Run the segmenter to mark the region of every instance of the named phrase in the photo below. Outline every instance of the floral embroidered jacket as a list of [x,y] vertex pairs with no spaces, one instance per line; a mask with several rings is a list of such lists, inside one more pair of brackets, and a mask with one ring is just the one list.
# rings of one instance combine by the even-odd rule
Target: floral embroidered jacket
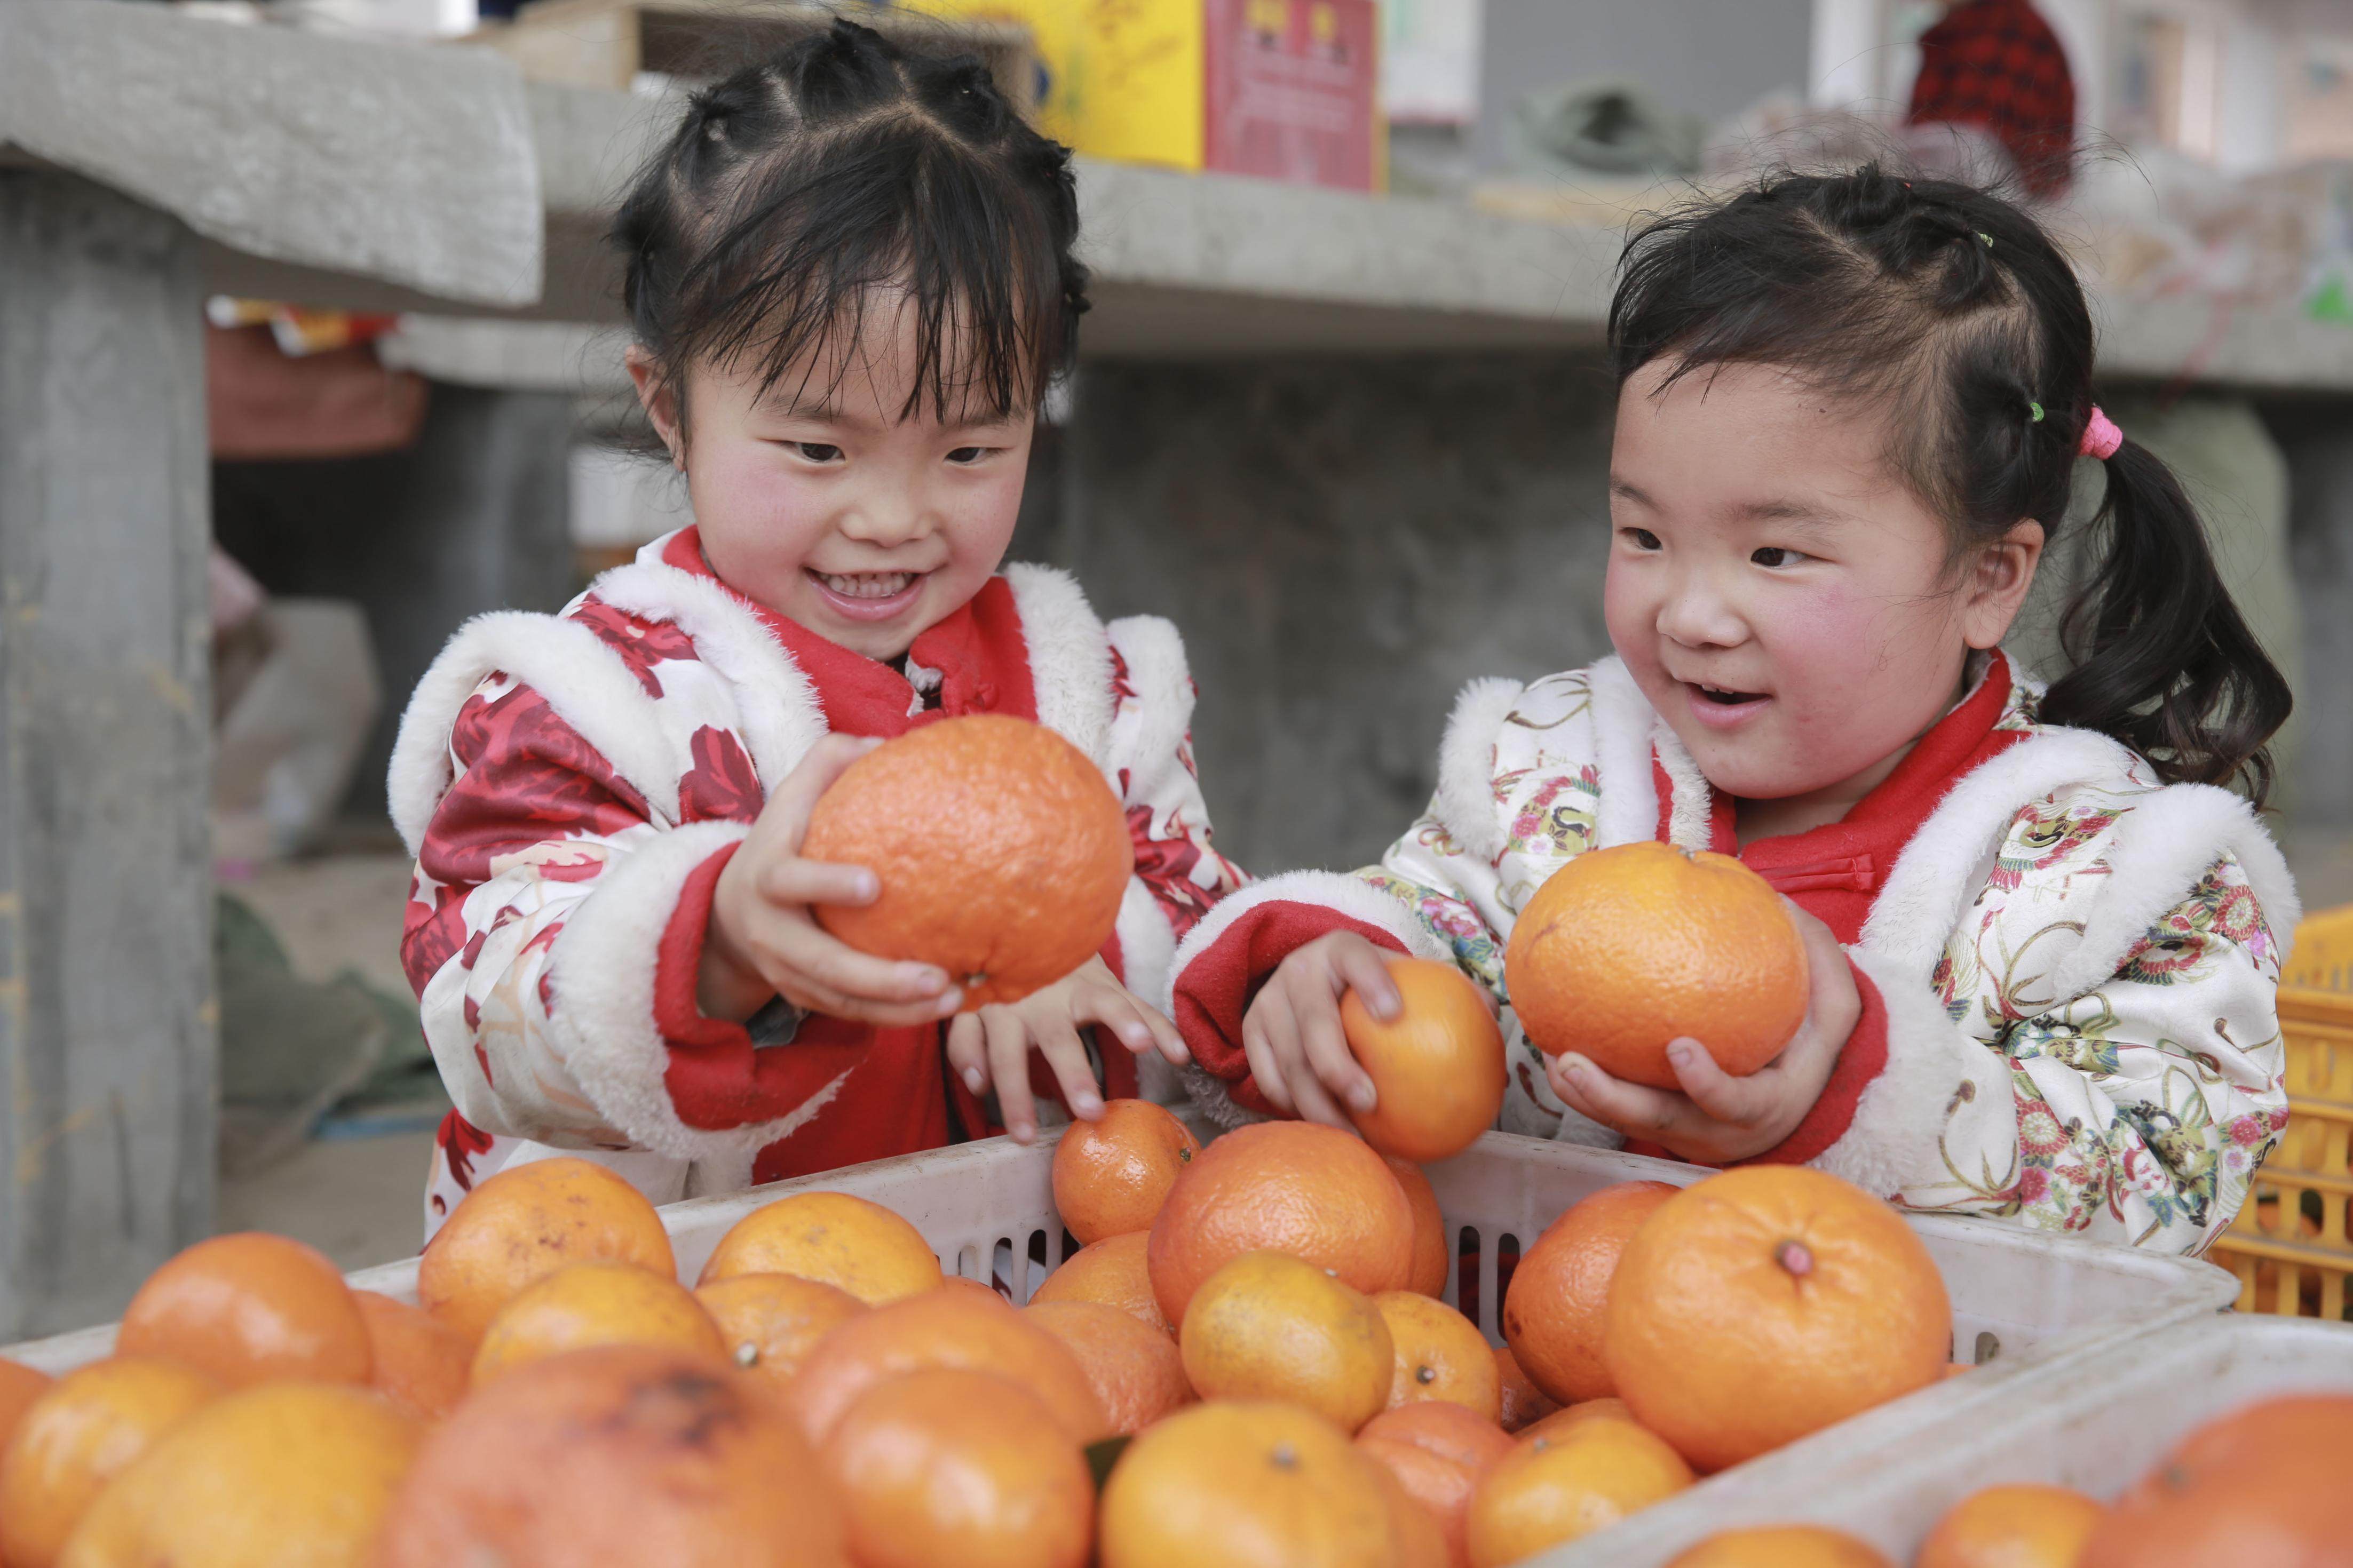
[[[633,563],[605,574],[559,616],[496,613],[464,626],[421,682],[403,722],[389,779],[395,820],[417,860],[403,945],[425,1032],[457,1109],[445,1122],[427,1199],[427,1234],[477,1179],[509,1163],[561,1151],[601,1158],[659,1202],[940,1145],[987,1130],[985,1110],[944,1071],[939,1026],[884,1030],[773,1005],[744,1026],[702,1016],[694,989],[714,883],[769,794],[828,731],[888,736],[948,714],[1002,711],[1048,723],[1098,762],[1127,806],[1136,868],[1105,958],[1145,995],[1164,991],[1174,944],[1239,877],[1213,848],[1188,741],[1193,689],[1176,629],[1152,616],[1102,623],[1069,576],[1015,565],[915,643],[904,671],[854,655],[737,595],[711,574],[691,528],[649,545]],[[1137,1093],[1134,1061],[1115,1049],[1102,1063],[1113,1093]]]
[[[1348,876],[1299,871],[1264,880],[1222,902],[1179,945],[1170,1006],[1199,1065],[1189,1077],[1204,1110],[1229,1122],[1265,1110],[1240,1049],[1240,1018],[1259,983],[1293,947],[1340,927],[1394,949],[1450,960],[1507,1004],[1502,957],[1517,912],[1551,872],[1585,849],[1650,838],[1736,854],[1833,930],[1849,952],[1864,1013],[1819,1102],[1788,1142],[1760,1158],[1831,1169],[1915,1210],[1978,1215],[2174,1251],[2197,1250],[2229,1223],[2286,1116],[2274,990],[2299,904],[2282,858],[2244,802],[2220,788],[2160,784],[2145,761],[2105,736],[2039,721],[2039,691],[1994,654],[1969,694],[1846,819],[1814,831],[1737,846],[1731,815],[1617,659],[1532,682],[1479,681],[1464,690],[1449,726],[1431,805],[1377,866]],[[1606,1144],[1617,1137],[1561,1106],[1506,1012],[1512,1088],[1501,1121],[1507,1130]]]

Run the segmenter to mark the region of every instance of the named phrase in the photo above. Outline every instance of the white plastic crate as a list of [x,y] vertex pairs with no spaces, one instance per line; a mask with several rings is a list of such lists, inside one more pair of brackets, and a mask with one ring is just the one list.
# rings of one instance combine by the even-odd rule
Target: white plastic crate
[[2072,1487],[2107,1501],[2141,1478],[2195,1427],[2256,1400],[2283,1394],[2353,1393],[2353,1325],[2230,1314],[2176,1322],[2137,1339],[2041,1364],[1971,1373],[1937,1393],[1859,1417],[1791,1448],[1725,1472],[1605,1533],[1534,1559],[1527,1568],[1654,1568],[1715,1531],[1755,1524],[1814,1523],[1846,1530],[1905,1563],[1945,1510],[1984,1486],[2040,1481]]

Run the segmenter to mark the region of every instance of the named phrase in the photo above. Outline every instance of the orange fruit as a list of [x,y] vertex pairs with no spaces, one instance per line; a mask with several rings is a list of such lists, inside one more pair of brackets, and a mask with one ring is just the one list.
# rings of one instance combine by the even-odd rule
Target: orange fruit
[[1603,1359],[1619,1393],[1640,1420],[1704,1471],[1733,1465],[1943,1378],[1948,1359],[1953,1321],[1945,1285],[1925,1246],[1888,1204],[1832,1175],[1800,1166],[1754,1165],[1711,1176],[1667,1200],[1627,1244],[1609,1290]]
[[230,1392],[184,1415],[95,1497],[56,1560],[62,1568],[359,1568],[371,1563],[374,1542],[419,1440],[421,1425],[367,1389],[311,1382],[280,1380]]
[[655,1208],[638,1191],[613,1171],[587,1160],[562,1156],[509,1167],[479,1183],[433,1237],[419,1259],[417,1286],[419,1305],[471,1342],[479,1339],[498,1310],[526,1287],[571,1262],[626,1261],[673,1278],[678,1270],[670,1242]]
[[493,1562],[504,1568],[635,1568],[653,1564],[729,1564],[731,1568],[849,1568],[839,1503],[771,1384],[702,1355],[641,1344],[588,1349],[526,1365],[482,1388],[426,1440],[388,1521],[375,1568],[447,1568]]
[[2050,1485],[2016,1484],[1987,1488],[1960,1501],[1937,1522],[1915,1556],[1914,1568],[2074,1568],[2091,1534],[2105,1512],[2104,1506],[2081,1491]]
[[1459,1404],[1436,1401],[1395,1407],[1375,1417],[1356,1436],[1358,1449],[1385,1466],[1405,1492],[1439,1523],[1445,1561],[1457,1568],[1469,1563],[1464,1537],[1470,1500],[1484,1469],[1512,1449],[1511,1439],[1498,1428]]
[[1793,1525],[1736,1529],[1715,1534],[1675,1557],[1666,1568],[1894,1568],[1888,1558],[1871,1546],[1841,1531],[1813,1526]]
[[1340,1018],[1351,1052],[1376,1087],[1375,1109],[1348,1114],[1367,1142],[1383,1153],[1419,1163],[1451,1158],[1493,1127],[1506,1090],[1507,1069],[1499,1026],[1477,986],[1454,965],[1428,960],[1398,958],[1386,961],[1402,1004],[1398,1017],[1385,1023],[1373,1017],[1352,989],[1341,999]]
[[1130,1099],[1109,1101],[1099,1121],[1071,1123],[1056,1146],[1051,1169],[1054,1206],[1068,1231],[1084,1245],[1119,1235],[1148,1230],[1179,1173],[1201,1151],[1200,1142],[1174,1114],[1154,1102]]
[[1518,1432],[1560,1408],[1528,1378],[1508,1344],[1493,1347],[1498,1369],[1501,1395],[1501,1422],[1506,1432]]
[[1376,1439],[1398,1442],[1422,1448],[1478,1472],[1513,1450],[1514,1439],[1494,1424],[1462,1405],[1443,1400],[1390,1407],[1375,1415],[1356,1433],[1359,1440]]
[[1150,1231],[1147,1261],[1155,1295],[1169,1321],[1181,1322],[1194,1290],[1215,1270],[1244,1253],[1267,1249],[1300,1258],[1366,1294],[1404,1287],[1411,1267],[1414,1238],[1411,1205],[1395,1175],[1366,1142],[1338,1129],[1307,1123],[1273,1121],[1245,1126],[1215,1140],[1182,1172]]
[[47,1392],[54,1381],[49,1374],[12,1360],[0,1357],[0,1447],[5,1447],[17,1423],[32,1404]]
[[1426,1174],[1412,1162],[1387,1154],[1383,1158],[1407,1195],[1412,1216],[1413,1244],[1408,1277],[1404,1288],[1432,1297],[1441,1297],[1454,1255],[1434,1191]]
[[1376,1460],[1369,1468],[1388,1508],[1393,1545],[1393,1558],[1398,1568],[1458,1568],[1440,1517],[1430,1507],[1410,1492],[1387,1465]]
[[820,1446],[851,1404],[874,1383],[928,1367],[942,1366],[995,1373],[1037,1395],[1075,1440],[1086,1444],[1111,1434],[1110,1422],[1079,1361],[1059,1338],[1000,1300],[987,1300],[970,1292],[937,1289],[857,1314],[833,1329],[809,1352],[784,1394],[806,1436]]
[[1008,1305],[1008,1298],[998,1292],[992,1285],[978,1279],[955,1274],[944,1273],[940,1285],[935,1288],[939,1290],[969,1294],[976,1299],[987,1299]]
[[0,1451],[0,1561],[12,1568],[50,1568],[84,1511],[102,1489],[180,1421],[221,1393],[220,1384],[204,1373],[171,1362],[117,1357],[79,1367],[58,1381],[28,1410],[16,1435]]
[[1288,1399],[1314,1411],[1351,1435],[1387,1405],[1394,1373],[1394,1349],[1387,1323],[1372,1300],[1320,1268],[1283,1253],[1252,1252],[1235,1258],[1211,1275],[1193,1296],[1179,1329],[1183,1367],[1193,1387],[1208,1399]]
[[353,1292],[368,1332],[373,1362],[371,1384],[397,1406],[424,1421],[444,1418],[465,1395],[470,1374],[472,1346],[452,1328],[417,1307],[372,1290]]
[[835,1326],[869,1310],[864,1302],[834,1286],[815,1280],[777,1274],[741,1274],[698,1287],[693,1294],[712,1318],[734,1364],[781,1383],[794,1377],[811,1349]]
[[1089,1561],[1095,1499],[1092,1475],[1076,1442],[1033,1394],[995,1373],[936,1366],[878,1383],[860,1394],[835,1426],[821,1458],[846,1512],[851,1557],[862,1568],[925,1568],[952,1563],[964,1568],[1079,1568]]
[[1441,1400],[1461,1404],[1490,1421],[1500,1422],[1501,1389],[1497,1365],[1491,1348],[1474,1325],[1457,1310],[1430,1297],[1406,1289],[1378,1294],[1372,1299],[1391,1334],[1395,1369],[1387,1404],[1392,1408],[1417,1402]]
[[218,1236],[187,1247],[150,1274],[124,1311],[116,1341],[116,1354],[180,1361],[230,1388],[271,1379],[301,1379],[328,1383],[365,1383],[374,1364],[365,1321],[338,1270],[321,1252],[290,1238],[259,1232]]
[[1598,1418],[1567,1429],[1557,1436],[1519,1443],[1482,1477],[1468,1508],[1465,1534],[1469,1560],[1477,1568],[1496,1568],[1605,1528],[1692,1485],[1691,1467],[1662,1440],[1631,1423]]
[[1087,1245],[1070,1256],[1032,1292],[1031,1304],[1066,1300],[1091,1300],[1124,1310],[1174,1338],[1176,1331],[1153,1293],[1147,1262],[1148,1235],[1141,1231],[1110,1237]]
[[1810,998],[1803,940],[1769,883],[1732,857],[1644,841],[1580,853],[1550,876],[1518,916],[1507,946],[1504,975],[1515,1012],[1529,1039],[1549,1056],[1578,1051],[1614,1077],[1662,1089],[1680,1088],[1665,1055],[1670,1041],[1685,1036],[1700,1041],[1727,1074],[1751,1074],[1778,1056],[1803,1020]]
[[881,893],[870,905],[817,905],[817,920],[829,933],[863,952],[935,964],[962,987],[964,1009],[1017,1000],[1079,968],[1109,941],[1133,867],[1132,843],[1123,807],[1099,766],[1051,729],[1006,715],[978,714],[947,719],[910,731],[867,753],[844,771],[813,808],[801,852],[807,858],[868,867],[879,879]]
[[1100,1501],[1099,1559],[1102,1568],[1405,1568],[1404,1541],[1377,1462],[1358,1453],[1345,1436],[1309,1409],[1280,1401],[1217,1401],[1186,1407],[1143,1432],[1128,1446],[1111,1472]]
[[2343,1455],[2353,1442],[2353,1396],[2302,1395],[2265,1399],[2198,1428],[2181,1441],[2146,1478],[2124,1493],[2094,1529],[2078,1561],[2078,1568],[2207,1568],[2211,1565],[2332,1563],[2340,1560],[2353,1531],[2353,1500],[2342,1486]]
[[1114,1433],[1130,1436],[1196,1397],[1176,1346],[1166,1334],[1116,1309],[1094,1302],[1072,1300],[1032,1303],[1026,1310],[1030,1320],[1055,1335],[1075,1356],[1102,1404]]
[[1566,1429],[1595,1418],[1607,1417],[1640,1425],[1623,1400],[1606,1396],[1558,1409],[1532,1423],[1516,1435],[1517,1441],[1524,1444],[1556,1436]]
[[491,1321],[477,1348],[470,1374],[476,1387],[529,1363],[573,1351],[606,1344],[640,1344],[667,1347],[722,1359],[730,1350],[712,1318],[694,1296],[675,1279],[628,1263],[586,1262],[569,1265],[538,1281],[512,1299]]
[[1523,1369],[1549,1399],[1563,1404],[1603,1397],[1615,1391],[1602,1356],[1604,1317],[1611,1280],[1626,1244],[1647,1219],[1678,1190],[1665,1183],[1645,1182],[1620,1183],[1591,1194],[1562,1213],[1522,1256],[1504,1298],[1499,1327]]
[[870,1305],[878,1306],[941,1287],[944,1277],[937,1258],[916,1228],[888,1208],[850,1194],[828,1192],[799,1193],[767,1204],[739,1219],[722,1237],[699,1275],[701,1286],[745,1273],[785,1274],[834,1285]]

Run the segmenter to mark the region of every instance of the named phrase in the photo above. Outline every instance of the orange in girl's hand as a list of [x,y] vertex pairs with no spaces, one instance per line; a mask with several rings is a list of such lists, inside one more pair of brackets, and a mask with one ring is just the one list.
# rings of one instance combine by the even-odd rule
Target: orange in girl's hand
[[1555,1413],[1560,1406],[1536,1387],[1507,1344],[1493,1347],[1498,1369],[1501,1395],[1501,1422],[1504,1431],[1516,1433]]
[[730,1359],[739,1368],[753,1371],[781,1384],[790,1380],[817,1343],[837,1325],[869,1310],[866,1304],[837,1287],[818,1281],[779,1274],[742,1274],[697,1287],[694,1294],[718,1327]]
[[1521,1257],[1504,1297],[1499,1327],[1523,1370],[1548,1398],[1561,1404],[1597,1399],[1615,1391],[1602,1359],[1603,1319],[1611,1280],[1625,1246],[1644,1222],[1678,1190],[1662,1182],[1617,1183],[1586,1197],[1561,1214]]
[[1442,1295],[1452,1258],[1445,1226],[1431,1184],[1417,1163],[1391,1155],[1383,1158],[1408,1197],[1412,1215],[1413,1247],[1409,1275],[1404,1288],[1433,1298]]
[[1243,1253],[1264,1250],[1299,1257],[1366,1295],[1404,1287],[1412,1266],[1415,1237],[1412,1208],[1396,1175],[1361,1139],[1335,1128],[1302,1122],[1266,1122],[1242,1127],[1213,1141],[1180,1174],[1150,1232],[1147,1258],[1154,1291],[1166,1316],[1180,1323],[1194,1291],[1210,1273]]
[[1132,1099],[1109,1101],[1098,1121],[1071,1124],[1056,1147],[1051,1167],[1054,1206],[1067,1230],[1085,1246],[1114,1236],[1148,1231],[1180,1172],[1202,1151],[1198,1139],[1174,1115],[1157,1103]]
[[1491,1349],[1476,1326],[1454,1308],[1430,1297],[1406,1289],[1380,1293],[1372,1299],[1391,1334],[1394,1372],[1388,1401],[1389,1409],[1430,1400],[1460,1404],[1493,1424],[1501,1421],[1501,1391],[1497,1365]]
[[464,1396],[469,1384],[473,1347],[452,1328],[420,1309],[373,1291],[353,1292],[365,1323],[373,1354],[372,1384],[396,1405],[422,1420],[432,1421],[446,1417]]
[[353,1294],[331,1261],[315,1249],[283,1237],[258,1232],[219,1236],[187,1247],[151,1274],[124,1311],[117,1338],[117,1353],[178,1361],[231,1387],[274,1379],[296,1378],[325,1383],[365,1383],[374,1365],[367,1328]]
[[888,742],[854,762],[820,797],[811,816],[800,853],[809,859],[864,866],[879,879],[880,895],[870,905],[817,905],[819,924],[843,942],[870,954],[935,964],[963,989],[963,1008],[1013,1002],[1067,975],[1101,950],[1111,936],[1133,867],[1132,844],[1123,807],[1100,768],[1070,742],[1045,726],[1002,715],[973,714],[930,722]]
[[2050,1485],[2021,1484],[1989,1487],[1962,1500],[1942,1517],[1916,1552],[1913,1568],[2076,1568],[2085,1543],[2106,1511],[2099,1502],[2079,1491]]
[[1803,940],[1769,883],[1732,857],[1647,842],[1584,851],[1550,876],[1518,916],[1506,950],[1505,974],[1513,1005],[1528,1038],[1547,1055],[1579,1052],[1613,1077],[1662,1089],[1680,1087],[1665,1054],[1671,1040],[1687,1036],[1701,1042],[1726,1073],[1745,1077],[1777,1058],[1802,1022],[1810,1001]]
[[1675,1557],[1666,1568],[1894,1568],[1889,1559],[1870,1545],[1841,1531],[1812,1526],[1793,1525],[1737,1529],[1715,1534]]
[[57,1382],[27,1413],[16,1436],[0,1448],[0,1562],[11,1568],[50,1568],[82,1515],[102,1489],[172,1428],[223,1391],[215,1380],[188,1367],[164,1361],[115,1357],[79,1367]]
[[1350,1112],[1353,1122],[1369,1143],[1385,1154],[1419,1162],[1451,1158],[1492,1128],[1504,1096],[1507,1072],[1502,1037],[1493,1016],[1475,984],[1451,964],[1417,959],[1390,959],[1385,966],[1401,998],[1399,1015],[1388,1022],[1376,1019],[1352,989],[1341,999],[1340,1018],[1351,1052],[1375,1086],[1376,1105],[1370,1112]]
[[625,1261],[675,1278],[676,1265],[669,1237],[652,1204],[623,1177],[592,1161],[561,1156],[508,1167],[476,1185],[429,1242],[419,1260],[417,1288],[420,1305],[470,1341],[477,1341],[499,1309],[524,1288],[571,1262]]
[[647,1344],[722,1358],[730,1350],[702,1304],[676,1279],[628,1263],[587,1262],[570,1265],[534,1283],[503,1306],[484,1332],[471,1364],[471,1383],[476,1386],[536,1361],[574,1351],[607,1344]]
[[884,1206],[845,1193],[803,1192],[771,1202],[745,1215],[723,1235],[700,1273],[698,1283],[706,1285],[745,1273],[783,1274],[830,1283],[874,1307],[939,1288],[944,1273],[932,1248],[912,1224]]
[[1609,1375],[1641,1425],[1663,1436],[1703,1471],[1736,1464],[1943,1378],[1951,1339],[1951,1310],[1943,1280],[1924,1244],[1887,1203],[1834,1176],[1801,1166],[1753,1165],[1710,1176],[1665,1201],[1626,1245],[1609,1293],[1602,1354]]
[[1024,1310],[1029,1319],[1056,1336],[1075,1356],[1100,1400],[1114,1434],[1132,1435],[1195,1397],[1177,1347],[1168,1335],[1128,1313],[1101,1303],[1073,1300],[1033,1302]]
[[1466,1521],[1466,1546],[1473,1568],[1499,1568],[1605,1528],[1692,1485],[1694,1477],[1682,1457],[1652,1433],[1628,1423],[1601,1417],[1570,1427],[1553,1437],[1522,1441],[1484,1473],[1472,1498]]
[[1089,1244],[1067,1258],[1033,1292],[1031,1305],[1065,1300],[1092,1301],[1124,1310],[1174,1339],[1176,1328],[1162,1310],[1153,1291],[1147,1263],[1148,1234],[1137,1231]]

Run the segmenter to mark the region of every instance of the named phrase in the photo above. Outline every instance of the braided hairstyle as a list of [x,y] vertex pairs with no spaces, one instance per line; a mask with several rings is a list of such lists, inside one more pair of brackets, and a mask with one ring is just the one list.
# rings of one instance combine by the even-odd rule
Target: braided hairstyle
[[1068,149],[1036,133],[1008,103],[977,58],[912,55],[864,26],[841,20],[693,95],[682,121],[634,180],[609,234],[625,262],[623,298],[638,342],[678,398],[683,426],[685,368],[697,361],[755,368],[763,395],[799,363],[805,378],[828,363],[843,373],[871,304],[913,310],[916,363],[905,419],[929,400],[938,416],[1003,416],[1038,408],[1050,381],[1071,361],[1088,276],[1072,254],[1079,217]]
[[[1655,360],[1673,362],[1668,383],[1711,365],[1754,363],[1785,369],[1816,389],[1885,409],[1891,432],[1890,465],[1951,529],[1955,563],[2030,518],[2052,535],[2065,518],[2080,446],[2093,410],[2094,326],[2071,264],[2033,220],[2007,202],[1969,185],[1926,178],[1905,180],[1871,165],[1837,175],[1781,174],[1725,201],[1695,205],[1648,223],[1628,243],[1609,325],[1619,385]],[[2289,689],[2252,634],[2218,574],[2200,520],[2175,477],[2156,456],[2129,439],[2105,463],[2106,487],[2090,571],[2063,613],[2060,640],[2073,668],[2051,686],[2041,706],[2044,721],[2105,732],[2146,756],[2168,782],[2243,783],[2260,806],[2273,780],[2266,742],[2289,714]]]

